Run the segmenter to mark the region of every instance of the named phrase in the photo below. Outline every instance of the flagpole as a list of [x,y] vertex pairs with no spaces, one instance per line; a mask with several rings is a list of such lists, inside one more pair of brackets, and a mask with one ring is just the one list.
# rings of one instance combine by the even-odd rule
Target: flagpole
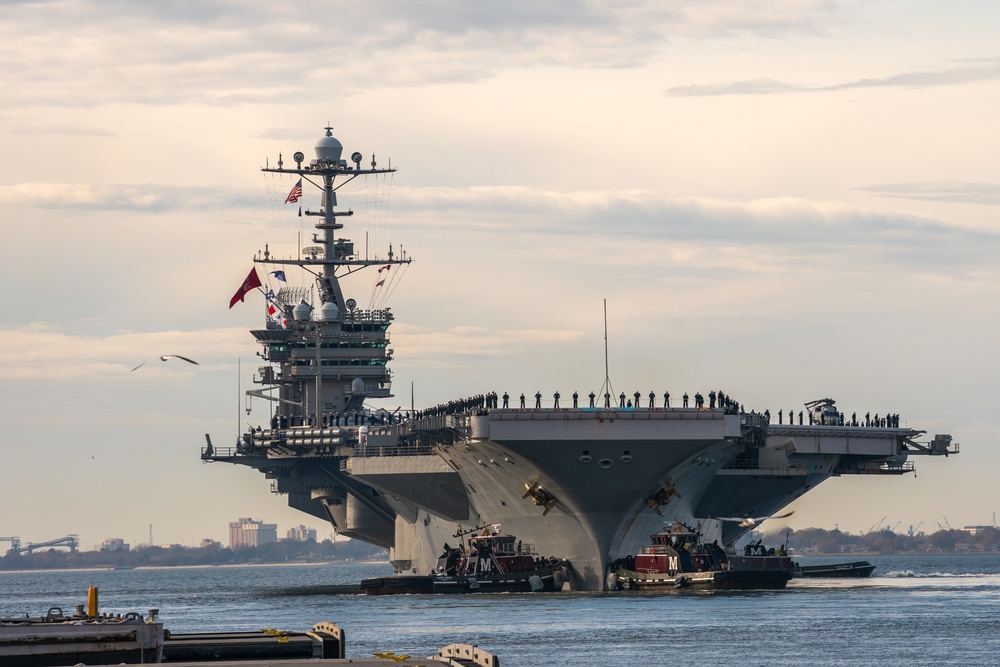
[[240,427],[241,416],[240,412],[241,408],[241,399],[240,395],[241,387],[241,360],[238,356],[237,390],[237,447],[240,441],[241,425]]
[[315,338],[315,349],[316,353],[315,364],[315,372],[316,376],[315,385],[315,405],[314,426],[321,426],[320,415],[322,383],[321,364],[321,322],[318,320],[314,322]]

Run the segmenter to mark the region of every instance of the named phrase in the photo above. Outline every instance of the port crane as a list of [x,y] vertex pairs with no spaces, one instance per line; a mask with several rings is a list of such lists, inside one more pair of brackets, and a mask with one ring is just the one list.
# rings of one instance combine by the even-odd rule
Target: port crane
[[75,552],[79,545],[79,534],[72,534],[44,542],[36,543],[29,543],[22,547],[20,537],[0,537],[0,541],[7,541],[11,542],[11,547],[8,553],[21,553],[26,552],[30,554],[36,550],[48,547],[68,547],[71,551]]
[[19,553],[20,551],[20,538],[16,536],[9,537],[0,537],[0,542],[10,542],[11,544],[10,552]]
[[70,534],[70,535],[39,543],[29,543],[24,549],[30,554],[35,550],[48,547],[68,547],[70,551],[75,552],[79,545],[79,534]]
[[887,515],[881,518],[877,523],[869,528],[864,534],[867,535],[880,528],[887,517]]

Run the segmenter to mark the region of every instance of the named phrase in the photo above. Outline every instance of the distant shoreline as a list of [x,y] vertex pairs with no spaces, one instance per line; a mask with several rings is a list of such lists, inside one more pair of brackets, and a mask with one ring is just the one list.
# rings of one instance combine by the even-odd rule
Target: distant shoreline
[[792,551],[788,554],[793,558],[810,558],[815,557],[851,559],[857,557],[876,557],[899,556],[995,556],[1000,554],[1000,551],[972,551],[968,552],[948,551],[936,551],[932,552],[920,551],[904,551],[888,553],[874,552],[826,553],[816,552],[804,553]]
[[98,572],[120,570],[198,569],[262,567],[277,567],[281,566],[288,567],[355,564],[362,565],[389,565],[389,561],[317,561],[315,562],[286,562],[264,563],[239,563],[192,565],[159,565],[119,566],[107,567],[103,566],[64,568],[38,568],[7,570],[0,570],[0,575],[6,574],[42,572]]
[[[300,562],[244,563],[209,564],[201,565],[161,565],[76,567],[72,568],[37,568],[6,570],[0,570],[0,576],[7,574],[78,572],[98,572],[118,570],[204,569],[226,568],[321,566],[354,564],[359,565],[380,565],[391,566],[388,560],[334,560],[330,561]],[[833,553],[799,553],[794,551],[789,554],[792,559],[813,559],[836,560],[846,562],[867,558],[893,557],[904,556],[914,557],[997,556],[1000,551],[948,552],[944,551],[934,552],[898,552],[890,553],[868,552]]]

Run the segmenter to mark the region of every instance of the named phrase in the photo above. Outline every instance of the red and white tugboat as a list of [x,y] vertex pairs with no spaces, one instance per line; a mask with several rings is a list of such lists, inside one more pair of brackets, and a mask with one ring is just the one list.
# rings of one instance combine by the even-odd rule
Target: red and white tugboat
[[790,557],[771,554],[758,545],[749,545],[742,556],[730,555],[717,543],[702,543],[700,531],[675,521],[672,529],[651,535],[651,543],[635,556],[620,560],[609,577],[609,584],[620,589],[655,590],[666,591],[682,589],[720,590],[760,589],[783,589],[791,577],[793,565]]

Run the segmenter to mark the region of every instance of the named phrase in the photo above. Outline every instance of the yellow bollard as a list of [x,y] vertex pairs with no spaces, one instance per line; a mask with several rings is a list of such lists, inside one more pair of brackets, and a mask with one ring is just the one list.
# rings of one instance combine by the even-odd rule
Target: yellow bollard
[[88,610],[87,614],[89,618],[96,618],[98,614],[98,591],[97,587],[89,587],[88,592]]

